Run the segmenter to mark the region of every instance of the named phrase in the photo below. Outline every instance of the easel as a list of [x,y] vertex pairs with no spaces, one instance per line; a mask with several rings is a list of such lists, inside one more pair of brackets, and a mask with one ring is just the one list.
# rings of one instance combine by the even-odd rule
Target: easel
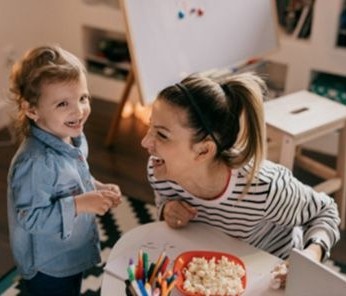
[[105,144],[107,148],[111,147],[114,139],[118,130],[121,118],[122,112],[126,103],[129,98],[129,95],[135,80],[134,75],[132,68],[131,68],[129,72],[126,80],[125,87],[123,91],[119,105],[116,110],[116,111],[113,115],[109,129],[107,134]]
[[126,79],[125,85],[124,89],[122,93],[120,102],[116,110],[113,115],[109,129],[107,135],[105,143],[106,147],[111,147],[114,140],[118,131],[121,119],[130,115],[134,115],[137,119],[141,120],[144,124],[148,124],[149,122],[150,111],[151,109],[150,105],[145,105],[141,96],[137,97],[136,95],[136,103],[129,101],[130,95],[132,88],[135,84],[135,74],[132,67],[131,68]]

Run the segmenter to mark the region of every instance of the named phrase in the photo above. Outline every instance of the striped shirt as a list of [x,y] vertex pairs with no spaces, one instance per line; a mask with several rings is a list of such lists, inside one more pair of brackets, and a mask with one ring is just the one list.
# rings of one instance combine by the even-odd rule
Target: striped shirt
[[[169,200],[182,200],[197,208],[199,214],[190,222],[198,222],[208,224],[216,229],[266,251],[283,259],[288,257],[290,250],[294,247],[302,249],[309,239],[316,237],[322,238],[329,249],[339,240],[340,234],[338,228],[340,221],[336,204],[333,199],[324,193],[317,193],[310,187],[297,180],[288,169],[283,166],[267,161],[263,162],[256,179],[250,186],[247,193],[241,196],[246,185],[249,165],[232,170],[231,179],[224,193],[216,199],[210,200],[204,200],[192,195],[176,183],[168,180],[158,181],[154,176],[152,161],[149,158],[148,169],[148,179],[155,193],[155,201],[158,211],[159,218],[165,202]],[[295,231],[299,228],[304,231]]]

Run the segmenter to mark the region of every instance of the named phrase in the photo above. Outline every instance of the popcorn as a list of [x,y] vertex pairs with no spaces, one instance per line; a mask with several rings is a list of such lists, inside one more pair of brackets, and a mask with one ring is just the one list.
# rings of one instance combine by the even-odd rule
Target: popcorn
[[223,255],[219,261],[214,257],[208,261],[208,260],[203,257],[193,257],[183,272],[185,279],[183,286],[184,290],[190,293],[198,293],[202,295],[209,296],[214,295],[227,296],[239,295],[245,291],[241,280],[245,273],[244,267],[230,260]]

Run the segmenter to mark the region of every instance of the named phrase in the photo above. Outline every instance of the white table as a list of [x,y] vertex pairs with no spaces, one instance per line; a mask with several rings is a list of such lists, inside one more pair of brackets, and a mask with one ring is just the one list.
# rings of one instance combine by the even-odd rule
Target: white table
[[[129,231],[122,236],[114,246],[107,261],[106,270],[103,276],[101,291],[101,296],[125,295],[125,283],[111,273],[124,272],[124,277],[126,277],[126,269],[128,265],[129,258],[137,259],[138,250],[141,249],[149,254],[150,261],[156,261],[160,253],[164,250],[171,260],[177,257],[180,253],[191,250],[204,250],[226,252],[237,256],[241,258],[246,266],[247,278],[247,286],[244,295],[254,295],[258,296],[263,295],[284,295],[284,291],[280,290],[273,290],[269,287],[270,277],[270,272],[275,265],[282,260],[270,254],[255,248],[246,243],[230,237],[206,225],[194,223],[183,229],[175,230],[168,227],[165,222],[152,222],[154,223],[144,224]],[[179,294],[173,291],[172,296]]]

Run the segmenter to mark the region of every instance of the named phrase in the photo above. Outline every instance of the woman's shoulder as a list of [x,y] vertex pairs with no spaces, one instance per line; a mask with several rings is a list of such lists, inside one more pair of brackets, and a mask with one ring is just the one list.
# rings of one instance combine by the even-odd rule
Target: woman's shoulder
[[[267,182],[269,183],[280,178],[288,178],[292,177],[292,173],[289,169],[282,165],[268,160],[264,160],[256,173],[256,179],[261,181],[263,182]],[[253,163],[249,163],[238,170],[238,174],[242,176],[246,176],[251,172],[252,164]]]

